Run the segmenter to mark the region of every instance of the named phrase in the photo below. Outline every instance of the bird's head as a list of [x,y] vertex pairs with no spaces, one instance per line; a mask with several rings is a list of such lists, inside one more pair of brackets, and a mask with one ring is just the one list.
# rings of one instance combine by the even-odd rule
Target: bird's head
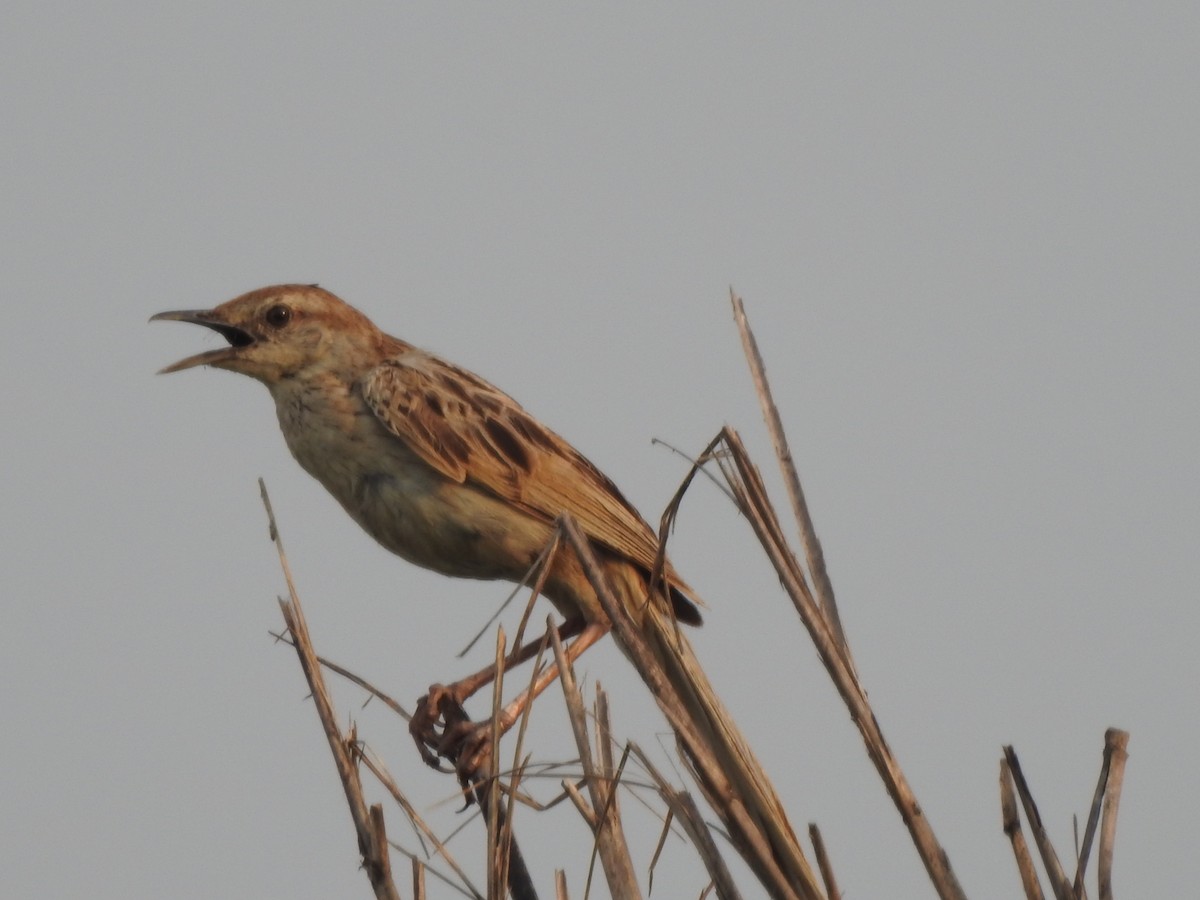
[[316,285],[286,285],[271,286],[253,291],[208,310],[185,310],[164,312],[151,316],[151,320],[182,321],[202,325],[220,334],[230,345],[190,356],[160,370],[160,375],[205,365],[242,373],[272,386],[285,379],[326,371],[333,371],[374,356],[384,336],[363,314]]

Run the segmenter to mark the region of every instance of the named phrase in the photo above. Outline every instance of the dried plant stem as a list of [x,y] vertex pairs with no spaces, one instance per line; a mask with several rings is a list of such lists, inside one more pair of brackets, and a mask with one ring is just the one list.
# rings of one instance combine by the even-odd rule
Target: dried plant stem
[[1113,730],[1109,729],[1106,735],[1106,744],[1104,749],[1101,769],[1085,829],[1084,836],[1079,850],[1075,877],[1073,886],[1077,896],[1084,897],[1084,879],[1092,845],[1100,818],[1109,778],[1113,746],[1110,737]]
[[[363,678],[318,654],[317,660],[322,667],[340,676],[361,688],[373,697],[377,698],[403,719],[408,722],[413,717],[401,704]],[[277,640],[294,647],[293,642],[286,633],[277,633],[273,631],[267,632]]]
[[721,818],[738,849],[772,898],[822,898],[822,893],[771,784],[705,676],[690,646],[672,621],[668,621],[652,606],[646,606],[638,620],[615,598],[600,569],[588,541],[570,516],[563,514],[558,524],[577,555],[611,623],[615,638],[650,689],[675,732],[686,759],[711,805]]
[[1072,884],[1065,875],[1024,776],[1014,749],[1010,746],[1004,746],[1004,755],[1033,836],[1051,885],[1052,890],[1057,900],[1074,900],[1075,894]]
[[[445,844],[435,833],[400,789],[390,774],[372,754],[364,751],[359,758],[384,789],[389,792],[408,820],[424,851],[429,856],[426,842],[432,845],[434,854],[443,858],[460,882],[456,884],[448,877],[434,869],[429,869],[436,877],[458,890],[464,895],[480,900],[484,900],[483,894],[475,888],[465,871]],[[418,858],[402,847],[393,844],[394,848],[416,862]]]
[[426,891],[425,866],[418,860],[412,859],[413,891],[413,900],[428,900]]
[[669,811],[682,826],[705,865],[720,900],[741,900],[741,895],[737,888],[707,824],[693,798],[688,792],[675,789],[671,784],[657,769],[638,745],[632,744],[632,752],[657,786],[660,795],[667,804]]
[[[567,706],[570,721],[591,803],[589,808],[580,809],[593,832],[594,844],[612,896],[620,898],[638,898],[642,897],[622,826],[617,798],[617,781],[611,754],[605,746],[608,736],[606,718],[602,724],[603,733],[599,745],[599,763],[594,758],[588,734],[583,699],[562,643],[554,627],[547,625]],[[576,805],[587,802],[576,795]]]
[[825,886],[826,894],[829,900],[839,900],[840,896],[831,862],[828,856],[822,836],[816,823],[810,823],[809,828],[810,839],[813,845],[814,851]]
[[1005,747],[1001,767],[1001,798],[1005,832],[1011,836],[1026,895],[1032,900],[1041,900],[1042,895],[1032,863],[1022,837],[1013,788],[1019,796],[1053,890],[1057,900],[1084,900],[1087,896],[1084,881],[1091,848],[1099,822],[1098,884],[1100,900],[1112,900],[1111,875],[1112,851],[1129,734],[1111,727],[1106,731],[1102,765],[1082,841],[1079,846],[1075,876],[1072,884],[1062,870],[1012,746]]
[[857,675],[837,612],[833,591],[799,485],[799,480],[769,388],[764,368],[740,298],[731,293],[734,311],[768,428],[775,443],[778,460],[792,499],[809,564],[810,576],[792,552],[759,473],[734,430],[725,427],[715,443],[723,443],[730,453],[717,459],[741,511],[747,516],[778,574],[814,644],[821,659],[862,736],[868,752],[904,822],[939,896],[945,900],[965,900],[965,895],[943,849],[887,743]]
[[773,400],[766,374],[765,366],[746,316],[742,299],[731,289],[730,296],[736,322],[762,411],[777,457],[796,520],[818,606],[828,619],[835,636],[846,657],[850,659],[850,651],[842,626],[831,581],[828,575],[822,548],[809,512],[799,477],[778,410]]
[[789,548],[758,471],[751,461],[737,433],[726,427],[717,440],[725,446],[726,454],[717,458],[737,500],[739,508],[750,522],[809,633],[819,656],[862,736],[868,753],[905,823],[934,886],[943,900],[965,900],[965,895],[899,764],[887,743],[850,659],[843,652],[830,623],[816,603],[799,563]]
[[1045,900],[1038,878],[1035,867],[1021,828],[1011,772],[1007,759],[1000,759],[1000,784],[1002,820],[1003,831],[1009,837],[1023,887],[1027,900]]
[[491,745],[493,749],[488,758],[488,776],[482,783],[477,785],[475,793],[485,814],[487,826],[488,900],[504,900],[506,881],[506,855],[502,852],[503,844],[502,825],[504,821],[498,771],[499,759],[500,718],[503,706],[504,666],[506,640],[503,627],[498,627],[496,633],[495,664],[496,674],[492,684]]
[[1101,828],[1098,858],[1098,891],[1100,900],[1112,900],[1112,863],[1118,810],[1123,783],[1123,775],[1127,757],[1128,732],[1110,727],[1106,732],[1105,756],[1108,761],[1108,774]]
[[289,599],[280,598],[279,603],[328,741],[346,796],[357,835],[364,868],[377,898],[381,900],[399,900],[399,894],[392,878],[388,845],[381,806],[377,805],[368,808],[364,798],[357,762],[354,734],[344,737],[338,727],[332,705],[310,637],[264,482],[259,479],[260,491],[268,517],[271,537],[276,546],[288,589]]

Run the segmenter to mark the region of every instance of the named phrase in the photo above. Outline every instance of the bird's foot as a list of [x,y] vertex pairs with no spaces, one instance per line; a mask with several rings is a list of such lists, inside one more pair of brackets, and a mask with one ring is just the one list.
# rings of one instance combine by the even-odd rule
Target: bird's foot
[[[488,776],[494,744],[492,721],[473,722],[468,716],[454,686],[436,684],[431,686],[428,694],[419,700],[409,728],[424,761],[432,767],[444,772],[454,771],[464,788],[468,789]],[[446,768],[442,763],[443,759],[451,763],[453,769]],[[506,731],[506,722],[502,720],[500,734]],[[471,791],[467,790],[466,795],[470,804]]]
[[444,771],[440,759],[445,758],[453,762],[457,759],[452,753],[454,747],[461,739],[456,740],[456,736],[465,726],[468,730],[472,725],[454,685],[435,684],[430,686],[429,692],[418,700],[415,711],[409,723],[410,732],[424,761],[431,767]]

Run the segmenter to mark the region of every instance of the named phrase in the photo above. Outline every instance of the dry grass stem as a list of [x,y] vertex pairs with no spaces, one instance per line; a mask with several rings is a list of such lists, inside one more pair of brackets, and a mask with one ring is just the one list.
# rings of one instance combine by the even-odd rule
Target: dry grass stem
[[[504,628],[498,626],[496,634],[495,661],[496,675],[492,684],[492,704],[490,720],[490,733],[491,751],[487,759],[488,773],[486,781],[482,786],[477,786],[476,794],[480,797],[481,808],[485,810],[487,824],[488,900],[504,900],[506,883],[506,861],[502,851],[503,843],[501,834],[502,806],[498,774],[499,758],[500,722],[503,706],[504,665],[506,644]],[[486,794],[486,803],[481,797]]]
[[1000,789],[1003,832],[1009,837],[1023,887],[1027,900],[1045,900],[1038,878],[1036,870],[1021,828],[1020,820],[1010,767],[1006,759],[1000,759]]
[[773,400],[763,361],[746,316],[742,300],[731,288],[730,296],[735,318],[760,405],[777,457],[796,520],[818,606],[827,618],[838,642],[849,662],[850,651],[842,626],[832,585],[827,572],[822,548],[809,512],[799,477],[778,410]]
[[328,741],[342,783],[356,831],[364,868],[378,900],[399,900],[399,894],[392,879],[388,846],[381,807],[368,809],[364,797],[352,739],[344,738],[338,726],[332,704],[311,640],[264,481],[259,479],[260,492],[268,517],[271,537],[276,546],[289,594],[289,599],[280,598],[279,603]]
[[558,541],[556,535],[541,552],[526,572],[520,583],[516,585],[488,620],[456,656],[463,659],[474,647],[522,590],[530,585],[530,579],[537,576],[533,584],[530,596],[519,624],[514,642],[515,647],[522,646],[524,631],[533,608],[542,591],[544,584],[549,572],[549,562],[557,551]]
[[758,470],[750,460],[737,432],[725,427],[717,440],[726,452],[714,455],[733,491],[740,509],[750,522],[809,633],[820,658],[860,732],[868,753],[905,823],[934,886],[943,900],[965,900],[965,895],[899,764],[887,743],[850,659],[844,652],[833,627],[814,598],[802,568],[789,547]]
[[[366,691],[370,696],[367,702],[372,698],[377,698],[390,708],[394,712],[406,721],[411,720],[411,714],[399,703],[386,693],[382,691],[360,676],[325,658],[318,655],[317,660],[322,667],[336,674]],[[286,633],[279,633],[271,631],[267,632],[276,640],[294,647],[294,643]]]
[[1112,900],[1112,866],[1116,827],[1125,766],[1128,756],[1127,749],[1129,734],[1122,730],[1111,728],[1106,731],[1105,757],[1108,762],[1108,773],[1098,853],[1098,891],[1100,900]]
[[587,540],[573,520],[565,514],[559,520],[560,527],[576,553],[611,622],[614,634],[652,693],[676,734],[687,760],[712,806],[725,824],[738,849],[771,896],[781,898],[821,898],[821,892],[771,784],[713,690],[687,642],[674,623],[650,611],[635,622],[630,611],[617,601],[605,580]]
[[413,900],[427,900],[425,876],[425,867],[419,860],[411,859],[413,882]]
[[1065,874],[1050,840],[1014,750],[1011,746],[1004,746],[1004,755],[1019,798],[1053,892],[1057,900],[1075,900],[1075,893],[1072,884]]
[[1106,745],[1104,749],[1101,769],[1090,810],[1082,842],[1079,846],[1076,870],[1073,886],[1077,896],[1082,898],[1084,894],[1084,879],[1092,845],[1100,818],[1108,781],[1111,763],[1112,746],[1109,740],[1110,729],[1106,736]]
[[[386,768],[367,751],[363,749],[358,757],[385,790],[389,792],[408,820],[420,844],[426,860],[433,855],[441,856],[460,881],[457,885],[450,878],[430,869],[439,878],[457,889],[466,896],[484,900],[484,896],[471,882],[465,871],[448,848],[445,841],[440,839],[400,789]],[[418,856],[393,842],[393,848],[417,861]],[[426,841],[433,846],[432,854],[426,846]]]
[[[590,801],[590,809],[580,796],[571,796],[592,829],[594,845],[593,852],[598,855],[612,896],[618,898],[641,898],[641,894],[621,822],[619,806],[616,801],[617,787],[616,774],[612,767],[612,757],[602,741],[598,743],[600,762],[595,762],[589,737],[582,696],[561,640],[552,626],[548,630],[559,671],[559,675]],[[607,740],[607,722],[603,722],[604,739]]]
[[778,459],[793,502],[813,579],[818,582],[815,589],[788,543],[757,467],[752,462],[735,430],[724,428],[713,446],[723,445],[726,452],[713,454],[735,497],[739,509],[749,520],[808,631],[819,656],[860,731],[870,757],[898,809],[938,894],[945,900],[966,900],[946,855],[882,733],[854,667],[837,614],[833,594],[799,484],[757,348],[739,299],[733,296],[734,307],[762,407],[775,442]]
[[[966,900],[944,851],[884,737],[855,667],[821,548],[758,346],[740,298],[730,291],[734,317],[798,532],[801,554],[794,552],[760,473],[735,430],[724,427],[694,463],[661,518],[657,558],[650,574],[648,603],[638,607],[620,602],[605,578],[589,540],[569,513],[559,515],[553,537],[500,611],[527,585],[531,591],[510,650],[502,627],[497,627],[494,664],[457,685],[493,682],[490,720],[472,724],[460,702],[439,708],[431,742],[421,745],[423,729],[413,726],[419,745],[452,762],[466,799],[477,803],[486,828],[486,895],[477,890],[445,845],[466,823],[441,840],[408,801],[385,767],[355,735],[339,729],[322,670],[344,677],[409,721],[412,717],[399,703],[360,677],[315,654],[264,483],[259,484],[289,595],[279,600],[287,631],[275,636],[296,650],[344,789],[365,870],[377,898],[399,898],[391,868],[391,849],[411,860],[413,897],[425,900],[427,872],[472,900],[535,900],[537,896],[513,829],[516,804],[542,812],[569,798],[593,834],[584,897],[589,897],[597,859],[613,898],[639,900],[642,895],[623,826],[620,789],[660,817],[663,825],[648,866],[650,890],[671,832],[695,848],[711,881],[700,895],[742,900],[718,845],[720,836],[732,844],[772,900],[841,900],[838,886],[819,828],[808,826],[819,880],[768,777],[712,687],[677,622],[655,601],[665,589],[666,545],[683,497],[699,472],[714,480],[748,521],[790,599],[904,823],[940,899]],[[669,783],[634,742],[626,742],[618,760],[610,720],[608,695],[597,685],[591,727],[571,661],[606,629],[603,622],[568,621],[526,644],[523,636],[557,552],[576,556],[611,625],[612,635],[648,687],[673,730],[680,757],[716,818],[706,822],[692,794]],[[1004,747],[1000,778],[1002,816],[1027,900],[1044,900],[1042,886],[1022,829],[1018,798],[1056,900],[1083,900],[1086,868],[1095,846],[1100,900],[1112,899],[1111,869],[1128,734],[1112,728],[1107,732],[1103,764],[1078,851],[1073,885],[1064,874],[1012,747]],[[531,764],[525,744],[534,698],[558,673],[576,746],[580,774],[563,775],[576,761]],[[360,778],[364,764],[404,813],[420,846],[421,855],[389,842],[381,805],[367,806]],[[526,690],[505,710],[503,699],[506,670],[536,656]],[[548,777],[561,782],[561,793],[546,803],[529,796],[528,783]],[[501,770],[500,743],[505,729],[518,726],[509,770]],[[566,873],[555,871],[555,897],[568,899]],[[440,856],[449,873],[429,861]],[[472,643],[496,622],[494,616]],[[454,747],[460,729],[468,736]]]
[[632,743],[631,751],[653,781],[660,796],[667,805],[669,813],[680,823],[706,868],[718,896],[723,900],[741,900],[741,896],[708,826],[690,793],[675,788],[657,769],[639,746]]
[[1111,876],[1112,850],[1129,733],[1111,727],[1106,732],[1102,766],[1082,840],[1079,844],[1074,882],[1070,882],[1062,871],[1012,747],[1005,747],[1001,768],[1001,797],[1005,831],[1011,837],[1026,895],[1033,900],[1041,900],[1042,894],[1033,865],[1021,835],[1013,788],[1020,798],[1056,900],[1086,900],[1085,876],[1091,850],[1099,821],[1098,890],[1101,900],[1112,900]]
[[809,828],[810,841],[813,845],[814,851],[825,887],[826,895],[830,900],[840,900],[840,892],[837,887],[835,875],[822,836],[818,827],[815,823],[810,823]]

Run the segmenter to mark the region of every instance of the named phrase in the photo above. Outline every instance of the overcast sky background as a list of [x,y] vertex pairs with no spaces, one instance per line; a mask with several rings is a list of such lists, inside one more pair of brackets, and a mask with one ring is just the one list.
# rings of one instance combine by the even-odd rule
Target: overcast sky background
[[[905,4],[900,7],[609,5],[599,14],[552,5],[15,3],[0,12],[0,257],[3,263],[0,679],[0,893],[7,897],[366,897],[369,893],[334,768],[292,652],[270,640],[283,585],[254,480],[266,477],[319,650],[406,700],[487,661],[491,647],[454,657],[507,592],[501,584],[457,583],[419,571],[375,546],[289,457],[262,386],[222,371],[154,377],[158,367],[218,343],[198,328],[145,322],[160,309],[209,306],[273,281],[320,281],[394,333],[485,375],[583,450],[655,521],[686,468],[652,437],[696,453],[724,422],[738,427],[774,485],[778,485],[727,303],[730,284],[743,295],[775,385],[860,669],[885,731],[970,896],[1020,896],[996,800],[1000,746],[1015,744],[1061,853],[1070,854],[1071,814],[1087,815],[1107,725],[1133,733],[1115,852],[1119,896],[1184,896],[1194,885],[1200,553],[1198,58],[1200,15],[1195,4],[1142,3],[1122,11],[1037,4]],[[747,527],[703,481],[688,496],[671,554],[711,606],[696,648],[777,785],[797,827],[819,822],[847,898],[931,896],[922,868],[857,736]],[[450,781],[422,767],[401,723],[339,686],[337,702],[443,833],[459,822]],[[518,828],[544,896],[558,864],[582,898],[588,846],[581,819],[568,805],[542,815],[519,812]],[[579,673],[612,689],[616,731],[652,749],[666,743],[664,722],[622,656],[609,645],[587,654]],[[689,847],[670,840],[655,881],[655,897],[697,896],[705,883]],[[571,756],[560,698],[537,706],[536,758]],[[658,829],[629,802],[643,872]],[[482,830],[473,825],[451,845],[478,873]],[[391,837],[415,845],[398,812],[389,813]]]

